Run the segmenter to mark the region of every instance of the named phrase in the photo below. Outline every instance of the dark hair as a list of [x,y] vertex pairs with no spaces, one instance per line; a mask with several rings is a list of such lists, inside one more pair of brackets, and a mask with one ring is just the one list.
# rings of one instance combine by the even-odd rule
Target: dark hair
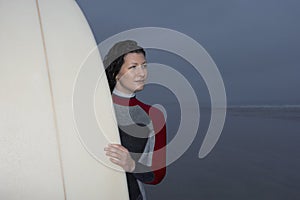
[[116,84],[116,77],[120,70],[124,62],[124,58],[127,54],[132,53],[141,53],[145,56],[147,55],[146,54],[143,48],[139,46],[138,45],[136,41],[130,40],[125,40],[127,41],[122,41],[115,44],[114,45],[109,51],[107,55],[105,56],[103,61],[110,89],[111,93],[112,92]]

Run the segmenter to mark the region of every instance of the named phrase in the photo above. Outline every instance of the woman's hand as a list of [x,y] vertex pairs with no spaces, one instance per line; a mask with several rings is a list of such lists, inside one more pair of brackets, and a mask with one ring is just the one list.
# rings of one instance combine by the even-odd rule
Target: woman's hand
[[103,149],[106,151],[106,155],[111,158],[109,158],[111,162],[118,165],[123,168],[126,172],[133,172],[135,168],[135,162],[132,158],[129,152],[126,148],[119,144],[109,144],[108,146]]

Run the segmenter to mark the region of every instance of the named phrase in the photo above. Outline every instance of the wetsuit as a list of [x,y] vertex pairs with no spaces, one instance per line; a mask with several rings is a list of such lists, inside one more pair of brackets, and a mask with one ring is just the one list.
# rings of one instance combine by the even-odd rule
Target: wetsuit
[[139,101],[134,95],[126,96],[114,90],[112,96],[118,124],[121,142],[121,144],[131,152],[131,156],[135,160],[136,164],[135,170],[131,173],[126,173],[129,194],[130,200],[135,200],[146,199],[143,183],[150,184],[158,184],[164,178],[166,171],[166,153],[165,149],[166,143],[166,129],[164,116],[162,112],[158,109],[145,104]]

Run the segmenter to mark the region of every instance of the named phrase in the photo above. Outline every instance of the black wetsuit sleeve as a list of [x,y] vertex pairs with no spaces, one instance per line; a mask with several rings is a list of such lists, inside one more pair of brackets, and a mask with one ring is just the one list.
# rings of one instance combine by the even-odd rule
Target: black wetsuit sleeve
[[149,167],[138,162],[136,162],[135,170],[132,172],[131,172],[135,178],[142,182],[144,182],[144,183],[153,181],[155,177],[154,178],[154,174],[151,168],[152,167]]

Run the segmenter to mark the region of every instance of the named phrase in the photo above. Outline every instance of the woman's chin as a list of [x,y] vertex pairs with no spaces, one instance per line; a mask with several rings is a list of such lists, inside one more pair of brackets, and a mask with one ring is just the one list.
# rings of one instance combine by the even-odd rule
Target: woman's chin
[[141,86],[140,86],[135,89],[135,92],[138,92],[144,89],[144,85],[143,85]]

